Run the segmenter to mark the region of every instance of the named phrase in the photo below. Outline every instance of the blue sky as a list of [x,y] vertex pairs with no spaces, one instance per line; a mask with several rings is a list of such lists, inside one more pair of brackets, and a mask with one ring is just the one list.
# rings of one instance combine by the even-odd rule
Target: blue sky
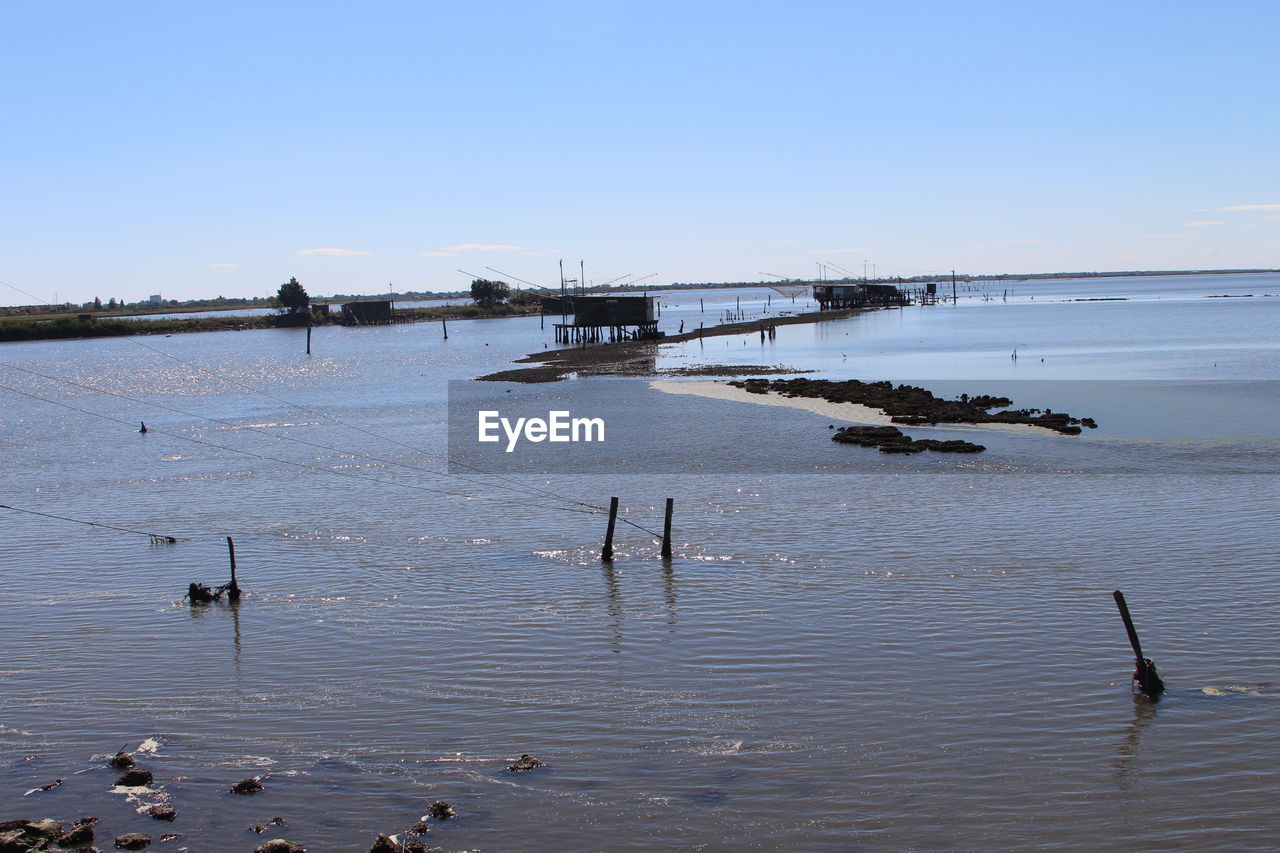
[[[535,282],[555,282],[558,259],[585,260],[592,281],[657,273],[649,282],[759,280],[760,272],[814,277],[819,261],[903,276],[923,271],[1032,272],[1065,270],[1280,267],[1279,2],[1094,2],[524,2],[520,3],[66,2],[7,0],[0,7],[1,115],[0,280],[45,300],[266,295],[294,275],[314,294],[459,289],[489,265]],[[25,294],[0,286],[0,304],[30,303]]]

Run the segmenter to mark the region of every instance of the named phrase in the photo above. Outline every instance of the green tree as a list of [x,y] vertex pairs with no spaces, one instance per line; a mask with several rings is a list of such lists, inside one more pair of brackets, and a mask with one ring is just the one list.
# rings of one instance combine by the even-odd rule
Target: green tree
[[508,296],[509,288],[506,282],[477,279],[471,283],[470,294],[474,302],[480,306],[487,309],[502,303]]
[[310,298],[303,286],[299,283],[296,277],[292,277],[289,281],[281,285],[276,296],[276,301],[281,312],[293,316],[302,315],[308,312],[310,304]]

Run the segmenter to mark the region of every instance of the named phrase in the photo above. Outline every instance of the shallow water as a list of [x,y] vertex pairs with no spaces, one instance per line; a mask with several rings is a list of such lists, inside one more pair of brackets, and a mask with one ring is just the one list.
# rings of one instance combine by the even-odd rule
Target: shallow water
[[[446,382],[495,370],[546,342],[536,317],[452,324],[448,343],[433,324],[316,331],[309,360],[298,329],[0,346],[1,504],[181,538],[177,544],[7,510],[0,590],[0,810],[4,817],[101,815],[100,840],[125,831],[184,832],[187,850],[246,850],[277,834],[319,850],[365,850],[377,832],[403,831],[442,798],[460,813],[425,839],[440,850],[1271,849],[1280,829],[1274,775],[1280,675],[1274,658],[1280,539],[1275,532],[1276,470],[1277,299],[1205,299],[1181,280],[1130,302],[981,301],[879,312],[824,325],[783,327],[765,347],[753,336],[665,347],[658,363],[784,363],[841,378],[912,380],[970,392],[1013,388],[1034,404],[1099,418],[1099,431],[1082,436],[1006,435],[978,459],[894,458],[829,442],[828,419],[807,411],[705,400],[664,429],[666,452],[697,467],[731,433],[734,447],[699,474],[660,474],[636,461],[599,474],[453,476],[444,469]],[[1129,695],[1130,650],[1109,593],[1124,588],[1148,654],[1156,659],[1170,691],[1156,706]],[[657,530],[665,497],[675,498],[675,559],[665,565],[649,532],[622,524],[611,568],[597,560],[608,496],[620,496],[625,520]],[[150,741],[157,789],[134,803],[113,790],[105,756]],[[244,602],[193,610],[179,600],[189,581],[224,582],[227,535],[234,536]],[[135,806],[165,798],[180,812],[172,827],[134,813]],[[681,399],[631,381],[637,413]],[[264,793],[239,798],[225,789],[248,775],[263,775]],[[1267,292],[1226,277],[1201,283],[1206,292]],[[1093,297],[1106,284],[1090,281],[1038,291]],[[526,751],[548,763],[530,774],[503,770]],[[249,829],[278,815],[288,823],[263,837]],[[664,306],[664,326],[697,308]],[[588,386],[549,386],[589,401]],[[62,786],[22,796],[58,777]]]

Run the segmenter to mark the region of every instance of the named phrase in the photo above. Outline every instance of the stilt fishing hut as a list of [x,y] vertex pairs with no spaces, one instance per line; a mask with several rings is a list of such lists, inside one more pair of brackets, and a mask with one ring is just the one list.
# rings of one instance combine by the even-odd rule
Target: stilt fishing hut
[[889,307],[909,304],[908,298],[895,285],[862,283],[863,284],[826,284],[814,285],[813,290],[814,298],[819,304],[820,310],[830,310],[861,307]]
[[594,342],[656,339],[662,336],[657,327],[655,298],[647,296],[578,296],[565,297],[573,314],[573,323],[555,323],[555,340],[559,343],[590,343]]

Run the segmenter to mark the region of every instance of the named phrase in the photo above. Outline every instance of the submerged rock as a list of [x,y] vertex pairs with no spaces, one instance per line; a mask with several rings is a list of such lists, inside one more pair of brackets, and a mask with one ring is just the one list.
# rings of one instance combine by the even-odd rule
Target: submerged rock
[[115,842],[116,848],[124,850],[142,850],[151,844],[151,836],[144,833],[128,833],[116,837]]
[[516,761],[507,768],[509,772],[518,772],[529,771],[544,766],[544,762],[541,761],[528,754],[523,754]]
[[254,849],[254,853],[306,853],[306,848],[301,845],[281,838],[270,840]]
[[446,802],[442,801],[435,801],[429,808],[428,812],[429,816],[435,819],[443,821],[456,817],[456,812],[452,806]]
[[126,787],[145,787],[151,785],[154,780],[153,774],[150,771],[140,767],[133,767],[120,776],[115,783],[117,786]]
[[135,766],[136,763],[132,756],[122,750],[111,758],[109,763],[112,768],[119,770],[126,770]]
[[94,837],[93,827],[98,821],[98,817],[83,817],[73,823],[71,827],[55,840],[57,845],[64,848],[71,848],[86,847],[92,844]]
[[383,834],[378,834],[368,853],[425,853],[429,849],[420,842],[412,839],[404,842],[399,841]]
[[229,792],[240,795],[252,795],[264,790],[264,787],[256,777],[250,777],[236,783],[230,787]]
[[160,844],[184,838],[185,836],[179,833],[164,833],[159,839]]
[[148,807],[144,812],[156,820],[173,821],[176,817],[176,811],[173,806],[166,804],[155,804]]
[[261,824],[251,827],[253,831],[259,834],[263,834],[269,826],[283,826],[286,822],[283,818],[278,816],[273,818],[265,824]]

